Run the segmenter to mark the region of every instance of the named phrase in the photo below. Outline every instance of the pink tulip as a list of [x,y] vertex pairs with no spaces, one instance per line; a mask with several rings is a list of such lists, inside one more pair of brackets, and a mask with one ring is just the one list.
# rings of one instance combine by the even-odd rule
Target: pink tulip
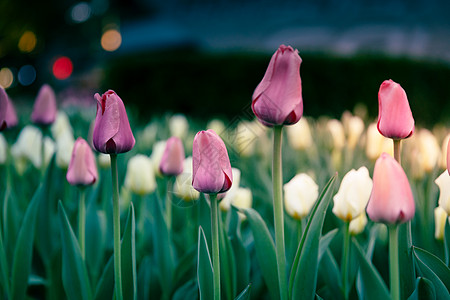
[[450,176],[450,140],[449,138],[449,142],[447,146],[447,170]]
[[72,185],[86,186],[94,184],[98,178],[98,174],[96,165],[94,155],[88,143],[82,138],[78,138],[74,145],[70,162],[66,176],[67,181]]
[[407,97],[407,96],[403,88],[397,83],[391,80],[385,80],[380,87],[378,95],[379,111],[377,127],[379,131],[383,136],[394,139],[404,139],[410,137],[414,132],[414,121]]
[[252,97],[252,110],[261,123],[267,126],[282,125],[288,125],[297,123],[302,116],[303,112],[302,87],[299,69],[302,61],[296,50],[289,46],[281,45],[272,57],[263,79],[256,88]]
[[212,130],[205,131],[201,131],[196,134],[193,144],[193,168],[192,185],[197,191],[210,194],[215,194],[224,192],[230,189],[233,180],[231,167],[226,147],[221,138]]
[[48,84],[44,84],[39,91],[33,107],[33,111],[31,117],[32,122],[36,124],[45,125],[50,125],[55,121],[57,113],[56,97],[54,92],[52,88]]
[[93,143],[96,150],[103,153],[110,154],[114,154],[128,152],[134,147],[135,141],[128,119],[124,104],[120,97],[113,90],[109,90],[101,96],[97,93],[94,96],[97,101],[97,111],[93,134]]
[[402,223],[407,221],[413,218],[415,213],[415,204],[410,186],[406,175],[400,164],[391,156],[386,153],[382,153],[375,163],[373,178],[373,186],[371,195],[366,209],[369,216],[372,221],[381,222],[389,224]]
[[3,131],[4,129],[11,128],[17,125],[18,121],[16,112],[12,103],[5,91],[1,86],[0,89],[0,131]]
[[184,147],[182,142],[179,138],[174,136],[168,139],[166,143],[165,149],[163,155],[161,159],[159,168],[161,173],[165,175],[173,176],[177,176],[183,172],[183,163],[185,158]]

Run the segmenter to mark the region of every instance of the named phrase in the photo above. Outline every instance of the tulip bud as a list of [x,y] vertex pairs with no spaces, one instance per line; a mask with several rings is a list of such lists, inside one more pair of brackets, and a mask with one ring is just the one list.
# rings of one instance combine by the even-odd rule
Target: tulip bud
[[347,131],[347,142],[348,148],[353,149],[354,149],[360,140],[361,135],[364,130],[364,123],[362,119],[360,117],[356,116],[350,116],[348,120],[346,131]]
[[11,128],[16,126],[18,122],[17,115],[13,105],[7,94],[5,90],[0,86],[0,131],[3,131],[4,129]]
[[232,184],[232,171],[226,147],[221,138],[212,130],[208,130],[206,131],[201,131],[196,134],[193,144],[193,186],[197,191],[205,193],[214,194],[221,193],[229,190]]
[[315,203],[318,197],[318,186],[310,176],[304,173],[301,173],[292,178],[288,183],[284,184],[284,200],[286,211],[288,215],[295,219],[300,220],[307,216]]
[[84,139],[79,137],[75,142],[72,153],[72,155],[66,176],[67,181],[72,185],[82,186],[86,186],[94,184],[98,178],[98,174],[94,155],[88,143]]
[[302,116],[303,112],[302,87],[300,75],[299,71],[302,60],[298,54],[298,50],[295,50],[290,46],[281,45],[278,50],[274,53],[264,76],[262,80],[256,88],[252,97],[252,110],[260,122],[267,126],[296,124]]
[[179,174],[176,178],[174,186],[174,192],[176,196],[182,199],[187,202],[198,199],[200,195],[198,191],[193,188],[192,183],[192,157],[188,157],[184,160],[183,167],[183,173]]
[[162,174],[172,176],[177,176],[183,172],[183,164],[185,156],[184,152],[184,148],[182,142],[179,138],[174,136],[168,139],[166,144],[165,149],[160,162],[159,169]]
[[110,157],[110,155],[102,153],[98,153],[98,161],[100,168],[105,169],[109,168],[111,164]]
[[414,217],[415,209],[415,205],[411,188],[406,175],[400,164],[392,157],[386,153],[382,153],[375,163],[373,178],[373,186],[369,201],[367,208],[367,213],[372,221],[390,224],[401,223],[408,221]]
[[450,141],[450,134],[447,134],[444,138],[442,143],[441,150],[441,156],[439,160],[439,165],[442,169],[446,169],[447,167],[447,161],[448,149],[448,145]]
[[115,154],[127,152],[133,148],[135,141],[128,119],[124,104],[120,97],[113,90],[109,90],[101,96],[97,92],[94,96],[97,101],[97,112],[95,121],[95,125],[93,133],[93,143],[96,150],[106,154]]
[[450,211],[450,176],[447,171],[444,171],[435,181],[439,188],[440,193],[439,196],[439,200],[438,202],[440,207],[442,207],[449,215]]
[[384,152],[388,152],[392,157],[393,153],[393,148],[391,139],[386,138],[378,131],[376,123],[373,123],[368,126],[367,130],[366,149],[366,155],[370,160],[374,161]]
[[377,127],[381,134],[386,137],[394,139],[404,139],[410,137],[414,132],[414,121],[406,94],[402,87],[397,83],[391,80],[385,80],[380,87],[378,95],[379,111]]
[[63,169],[67,169],[70,163],[75,142],[72,132],[68,130],[67,130],[57,135],[59,136],[56,140],[56,162],[57,166]]
[[236,129],[235,138],[233,142],[239,154],[244,157],[250,157],[255,153],[255,149],[260,137],[265,133],[265,128],[255,121],[240,121]]
[[176,114],[171,117],[169,121],[169,130],[171,135],[177,137],[181,139],[185,138],[188,132],[189,124],[186,118],[183,114]]
[[296,150],[303,150],[307,149],[311,147],[313,143],[310,127],[306,118],[301,118],[299,122],[291,126],[287,127],[287,135],[288,141],[291,147]]
[[338,150],[342,150],[344,148],[346,141],[345,137],[345,133],[343,125],[340,121],[335,119],[332,119],[327,122],[327,128],[331,136],[333,143],[333,148]]
[[[14,145],[12,146],[11,151],[12,155],[18,160],[26,160],[30,161],[36,168],[40,168],[42,163],[41,148],[42,150],[42,135],[41,131],[37,128],[30,125],[26,125],[21,131]],[[53,141],[47,136],[44,140],[44,164],[48,164],[55,150],[55,146]]]
[[368,221],[367,217],[365,212],[364,212],[350,222],[349,226],[349,230],[350,234],[355,235],[357,235],[363,231]]
[[235,198],[237,191],[239,188],[241,174],[240,170],[236,168],[232,168],[232,171],[233,183],[231,187],[227,192],[223,194],[219,194],[219,198],[222,198],[219,204],[219,208],[223,211],[229,211],[234,198]]
[[32,122],[36,124],[45,125],[50,125],[55,121],[57,112],[56,97],[54,92],[52,88],[48,84],[44,84],[39,91],[33,107],[33,111],[31,117]]
[[7,151],[8,145],[5,138],[4,138],[3,134],[0,134],[0,165],[1,165],[5,164],[7,157]]
[[430,173],[434,169],[438,162],[440,155],[440,148],[436,138],[434,136],[430,131],[425,129],[421,129],[418,133],[418,145],[421,157],[421,161],[422,167],[425,172]]
[[226,130],[225,124],[221,120],[217,119],[212,119],[214,120],[210,120],[207,125],[207,129],[210,129],[214,131],[220,135]]
[[160,171],[160,165],[162,158],[163,155],[165,151],[167,141],[163,140],[165,141],[160,141],[156,142],[153,146],[152,151],[150,158],[152,162],[154,173],[160,177],[162,175]]
[[[450,175],[450,146],[448,146],[447,147],[447,170]],[[450,145],[450,138],[448,144],[449,145]]]
[[144,195],[152,193],[156,188],[156,183],[151,161],[149,157],[139,154],[134,156],[128,161],[127,168],[124,185],[130,190],[134,193],[140,195]]
[[52,135],[56,141],[60,136],[61,135],[65,134],[68,132],[73,133],[73,131],[68,117],[67,114],[62,111],[58,111],[55,122],[52,124],[51,129]]
[[333,213],[343,221],[351,221],[363,213],[369,199],[373,184],[367,168],[363,166],[356,171],[353,169],[345,175],[341,183],[338,193],[333,198],[334,204]]
[[443,240],[444,238],[445,230],[445,226],[447,221],[448,215],[444,209],[439,206],[434,209],[435,225],[435,238],[438,240]]

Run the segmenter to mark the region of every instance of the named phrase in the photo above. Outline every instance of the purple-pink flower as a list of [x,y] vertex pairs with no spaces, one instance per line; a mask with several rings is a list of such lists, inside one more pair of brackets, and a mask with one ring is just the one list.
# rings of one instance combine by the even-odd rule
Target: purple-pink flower
[[78,138],[74,145],[70,162],[66,176],[67,181],[72,185],[86,186],[94,184],[98,178],[98,174],[96,165],[94,155],[88,143],[82,138]]
[[36,124],[43,125],[49,125],[53,123],[56,119],[57,111],[56,97],[54,92],[52,88],[48,84],[44,84],[39,91],[33,107],[33,111],[31,117],[32,122]]
[[182,141],[177,137],[173,136],[167,140],[164,152],[161,159],[159,168],[161,173],[165,175],[173,176],[177,176],[183,172],[183,163],[185,158],[184,147]]
[[366,209],[369,216],[372,221],[380,222],[390,224],[403,223],[413,218],[415,213],[415,203],[408,179],[402,167],[393,157],[386,153],[382,153],[375,163],[373,178],[373,186],[371,195]]
[[193,144],[193,166],[192,185],[197,191],[210,194],[215,194],[225,192],[230,189],[232,182],[232,170],[225,144],[219,136],[212,130],[205,131],[201,131],[196,134]]
[[267,126],[282,125],[288,125],[297,123],[302,116],[303,111],[302,88],[300,74],[300,65],[302,61],[297,51],[290,46],[281,45],[278,50],[274,53],[264,76],[262,80],[256,88],[252,97],[252,110],[260,122]]
[[97,93],[94,96],[97,101],[97,111],[93,134],[93,143],[96,150],[103,153],[110,154],[115,154],[127,152],[133,148],[135,143],[135,139],[131,130],[124,104],[120,97],[113,90],[109,90],[101,96]]
[[378,95],[379,111],[377,127],[379,131],[384,137],[395,139],[404,139],[410,137],[414,132],[414,121],[407,97],[406,93],[402,87],[397,83],[391,80],[385,80],[380,87]]
[[0,89],[0,131],[2,131],[8,128],[11,128],[17,125],[18,121],[16,112],[13,105],[6,92],[1,86]]

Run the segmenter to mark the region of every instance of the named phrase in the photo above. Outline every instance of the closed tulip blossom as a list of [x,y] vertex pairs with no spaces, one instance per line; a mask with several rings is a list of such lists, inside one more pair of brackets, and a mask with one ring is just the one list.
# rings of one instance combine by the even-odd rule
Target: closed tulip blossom
[[355,235],[362,233],[368,221],[367,217],[365,212],[364,212],[350,222],[349,226],[349,230],[350,234]]
[[145,155],[139,154],[134,156],[128,161],[127,168],[124,185],[134,193],[138,195],[146,195],[152,193],[156,188],[156,184],[155,177],[152,166],[152,162],[150,158]]
[[373,186],[372,191],[367,208],[367,213],[372,221],[392,224],[403,223],[413,218],[415,213],[415,205],[411,188],[406,175],[400,164],[392,157],[386,153],[382,153],[380,157],[376,160],[373,176]]
[[353,169],[345,175],[341,183],[338,193],[333,198],[334,204],[333,213],[343,221],[351,221],[363,213],[369,199],[372,188],[372,180],[366,167],[360,167],[357,171]]
[[385,80],[380,87],[378,95],[379,111],[377,127],[380,133],[384,136],[393,139],[404,139],[410,137],[414,131],[414,121],[407,97],[407,96],[403,88],[397,83],[391,80]]
[[193,186],[197,191],[210,194],[222,193],[228,191],[231,187],[233,179],[231,165],[229,159],[227,150],[225,145],[221,138],[212,130],[208,130],[206,131],[201,131],[196,134],[193,144],[193,175],[192,182]]
[[109,90],[101,96],[97,93],[94,96],[97,101],[97,111],[93,134],[93,143],[96,150],[106,154],[115,154],[127,152],[131,150],[134,147],[135,141],[128,119],[124,104],[120,97],[113,90]]
[[444,239],[445,229],[446,223],[448,218],[448,214],[446,212],[442,207],[439,206],[434,209],[435,225],[435,238],[442,241]]
[[66,176],[66,178],[71,185],[84,186],[92,185],[96,182],[98,178],[98,174],[94,155],[88,143],[82,138],[78,138],[75,142],[73,149],[71,158]]
[[449,147],[450,143],[450,138],[449,141],[447,145],[447,170],[450,175],[450,145]]
[[439,201],[438,199],[439,206],[443,208],[446,212],[448,215],[450,212],[450,176],[447,171],[444,171],[435,181],[439,188]]
[[166,146],[160,162],[159,169],[162,174],[170,176],[177,176],[183,172],[183,163],[185,158],[184,147],[182,141],[177,137],[173,136],[167,140]]
[[298,50],[295,50],[290,46],[281,45],[278,50],[274,53],[264,76],[262,80],[256,88],[252,97],[252,110],[260,122],[267,126],[296,124],[302,116],[303,112],[302,87],[299,69],[302,61],[298,54]]
[[304,173],[301,173],[292,178],[289,182],[284,185],[284,200],[286,212],[294,219],[300,220],[307,216],[317,200],[318,196],[318,186],[310,176]]
[[2,131],[8,128],[11,128],[16,126],[18,122],[17,115],[13,105],[6,92],[1,86],[0,89],[0,131]]
[[183,167],[183,173],[179,174],[176,178],[174,186],[174,192],[176,196],[182,199],[187,202],[198,199],[200,195],[198,191],[193,188],[192,183],[192,157],[188,157],[184,160]]
[[56,119],[57,111],[56,97],[54,92],[52,88],[48,84],[44,84],[39,91],[33,107],[33,111],[31,117],[32,122],[39,125],[49,125],[53,123]]

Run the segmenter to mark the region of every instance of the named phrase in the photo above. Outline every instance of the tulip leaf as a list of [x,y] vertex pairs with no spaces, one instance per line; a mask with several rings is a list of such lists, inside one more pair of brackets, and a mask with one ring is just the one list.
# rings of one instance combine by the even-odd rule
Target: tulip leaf
[[[138,275],[138,287],[139,285],[138,294],[138,299],[149,299],[150,297],[150,285],[152,284],[151,280],[152,270],[151,260],[150,256],[145,256],[141,261],[139,268]],[[155,295],[152,296],[156,297]]]
[[398,225],[398,239],[399,255],[400,277],[400,294],[406,297],[412,293],[414,289],[416,276],[415,274],[414,263],[412,255],[411,221]]
[[95,295],[94,299],[97,300],[108,299],[112,299],[113,297],[114,285],[114,264],[113,255],[112,255],[105,266],[102,274],[97,284]]
[[245,247],[242,241],[237,225],[239,217],[235,208],[230,210],[231,216],[230,221],[229,236],[234,256],[236,269],[235,273],[236,279],[236,290],[238,291],[242,290],[246,288],[250,279],[250,269],[251,269],[249,253]]
[[256,254],[261,272],[267,286],[272,299],[279,299],[280,297],[276,255],[274,242],[271,236],[266,224],[257,211],[251,208],[246,208],[244,212],[247,218],[254,237]]
[[172,300],[198,299],[198,287],[196,281],[193,279],[186,283],[176,290],[172,298]]
[[365,299],[370,300],[387,299],[391,299],[389,292],[383,280],[371,262],[365,255],[362,250],[357,241],[354,238],[353,241],[354,247],[357,259],[359,262],[360,267],[360,271],[364,293]]
[[136,257],[135,234],[135,220],[134,207],[132,201],[130,204],[127,221],[123,235],[121,243],[121,256],[122,276],[123,298],[126,299],[137,299],[137,285],[136,262]]
[[60,225],[62,245],[62,274],[63,284],[66,294],[69,299],[91,299],[92,297],[88,274],[77,239],[73,231],[68,219],[61,201],[58,202],[58,212],[60,221]]
[[422,276],[426,278],[432,282],[434,286],[436,293],[437,299],[450,299],[449,291],[450,279],[450,271],[448,267],[438,258],[425,250],[418,248],[413,246],[412,251],[416,261],[416,265]]
[[336,261],[330,249],[326,249],[319,264],[320,268],[320,274],[334,299],[338,300],[342,299],[342,293],[340,288],[341,278],[340,271]]
[[205,235],[201,226],[199,227],[198,242],[198,254],[197,277],[200,295],[200,300],[213,299],[214,294],[213,275],[213,269],[210,254],[207,243]]
[[154,253],[156,261],[159,264],[158,267],[160,279],[160,283],[162,287],[165,294],[170,295],[172,287],[173,276],[174,266],[174,251],[170,237],[170,233],[163,215],[160,204],[160,198],[155,198],[153,202],[153,218],[154,216],[153,237]]
[[336,173],[329,181],[322,192],[311,213],[307,224],[299,244],[291,271],[289,283],[289,293],[293,299],[314,299],[316,287],[319,252],[319,242],[327,209],[332,197],[333,189],[337,175]]
[[197,253],[197,247],[193,246],[187,251],[179,261],[176,267],[174,274],[174,288],[182,285],[191,278],[195,276],[195,260]]
[[419,277],[416,281],[416,287],[414,291],[408,299],[409,300],[420,300],[424,299],[431,300],[435,300],[436,298],[436,294],[435,289],[432,282],[429,280],[425,278]]
[[236,294],[236,271],[234,255],[231,245],[230,241],[224,227],[222,216],[219,211],[218,221],[219,223],[219,238],[220,260],[221,284],[223,287],[222,292],[225,299],[232,299]]
[[328,232],[323,236],[320,238],[319,249],[318,261],[320,262],[321,259],[323,255],[327,250],[331,242],[334,238],[338,232],[338,229],[336,228]]
[[26,211],[19,231],[15,248],[11,275],[11,299],[25,299],[31,268],[35,230],[37,210],[39,204],[38,200],[38,196],[40,193],[40,188],[38,188]]
[[[18,202],[13,193],[8,187],[5,192],[4,200],[3,205],[3,230],[5,257],[6,255],[7,262],[11,263],[13,258],[16,241],[18,235],[20,223],[22,216],[18,206]],[[8,269],[10,269],[11,265],[8,265]]]
[[2,295],[6,295],[6,298],[9,299],[10,297],[9,274],[9,268],[7,262],[6,255],[4,247],[2,234],[1,223],[0,225],[0,288],[1,286],[0,292]]
[[251,289],[251,284],[252,283],[248,284],[246,288],[234,299],[236,300],[246,300],[250,299]]

